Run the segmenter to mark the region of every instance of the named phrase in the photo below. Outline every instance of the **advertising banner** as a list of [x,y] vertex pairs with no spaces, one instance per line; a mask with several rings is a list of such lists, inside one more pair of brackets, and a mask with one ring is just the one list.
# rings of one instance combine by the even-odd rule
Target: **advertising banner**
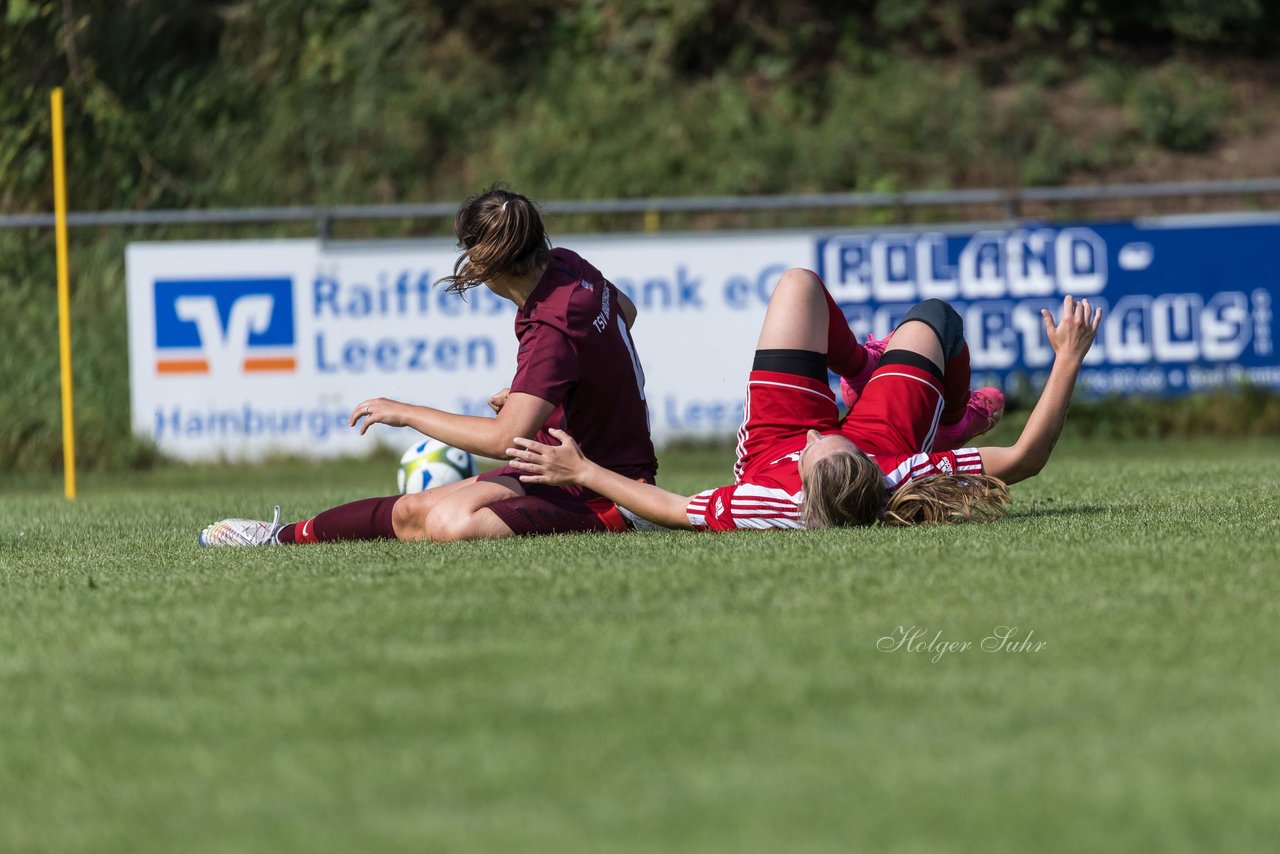
[[[279,452],[319,456],[367,452],[374,439],[408,447],[414,435],[379,426],[362,438],[346,425],[353,406],[367,397],[382,396],[468,414],[490,416],[487,398],[510,383],[516,366],[515,305],[479,287],[462,299],[433,284],[452,270],[457,254],[451,241],[345,244],[293,241],[132,244],[127,251],[133,419],[134,431],[153,438],[164,451],[185,459],[252,459]],[[812,235],[782,234],[595,238],[570,238],[558,242],[579,252],[631,296],[641,311],[633,332],[645,376],[652,432],[658,442],[677,436],[732,436],[741,420],[744,387],[759,327],[774,283],[784,270],[813,257]]]
[[[1080,381],[1088,393],[1175,394],[1248,382],[1280,387],[1272,300],[1280,274],[1280,219],[1233,219],[1061,226],[961,227],[932,230],[885,229],[853,233],[767,232],[567,237],[556,242],[579,252],[632,297],[641,312],[633,332],[643,367],[653,435],[659,443],[679,436],[732,436],[741,420],[744,386],[757,333],[774,283],[789,266],[811,267],[824,277],[856,333],[884,335],[916,301],[936,296],[956,304],[965,320],[976,381],[1016,390],[1042,382],[1052,360],[1038,310],[1058,307],[1067,292],[1105,306],[1107,318]],[[462,299],[433,284],[454,268],[453,241],[351,243],[287,240],[132,244],[127,253],[132,411],[135,432],[153,438],[164,451],[184,459],[255,459],[275,452],[319,456],[363,453],[376,441],[407,447],[416,435],[380,426],[361,438],[347,424],[353,406],[367,397],[382,396],[469,414],[488,415],[487,396],[509,384],[515,367],[514,305],[479,287]]]
[[954,304],[963,317],[976,380],[1015,391],[1042,385],[1053,359],[1039,312],[1043,308],[1059,311],[1064,294],[1087,299],[1104,308],[1104,324],[1082,370],[1080,385],[1088,394],[1179,394],[1247,383],[1280,387],[1280,359],[1276,354],[1273,297],[1280,282],[1280,219],[1268,218],[1171,218],[1160,221],[1073,226],[1028,226],[944,232],[887,232],[819,237],[816,269],[836,295],[855,331],[885,333],[920,299],[939,298]]

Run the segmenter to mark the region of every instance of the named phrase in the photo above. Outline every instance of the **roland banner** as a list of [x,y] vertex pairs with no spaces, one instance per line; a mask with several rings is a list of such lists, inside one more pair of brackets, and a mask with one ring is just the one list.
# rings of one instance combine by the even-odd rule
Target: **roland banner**
[[[1272,301],[1280,276],[1280,219],[1221,218],[1108,224],[888,229],[845,233],[765,232],[557,238],[556,243],[577,250],[630,295],[641,311],[633,333],[643,366],[653,435],[659,442],[681,436],[733,436],[742,415],[743,389],[756,337],[774,282],[790,266],[812,267],[824,277],[857,334],[884,335],[917,300],[938,296],[958,306],[965,320],[976,380],[1016,390],[1042,381],[1052,360],[1039,315],[1040,307],[1058,308],[1065,293],[1088,298],[1106,308],[1104,326],[1082,374],[1081,387],[1091,394],[1177,394],[1245,383],[1280,387]],[[456,255],[450,241],[343,243],[288,241],[134,243],[127,251],[133,426],[167,452],[185,459],[252,459],[277,452],[319,456],[362,453],[375,441],[408,446],[410,432],[378,428],[362,439],[346,425],[350,409],[362,398],[378,395],[485,416],[487,396],[508,384],[515,369],[514,306],[479,288],[464,300],[433,285],[452,268]]]
[[886,333],[917,300],[935,297],[950,301],[963,315],[975,373],[987,383],[1015,389],[1023,382],[1041,385],[1054,358],[1041,325],[1040,309],[1060,307],[1062,296],[1086,297],[1104,308],[1106,319],[1080,378],[1087,393],[1177,394],[1245,383],[1280,387],[1280,359],[1276,358],[1273,298],[1280,280],[1280,220],[1194,219],[1073,226],[1030,226],[949,232],[888,232],[824,237],[817,240],[817,271],[824,277],[856,331]]

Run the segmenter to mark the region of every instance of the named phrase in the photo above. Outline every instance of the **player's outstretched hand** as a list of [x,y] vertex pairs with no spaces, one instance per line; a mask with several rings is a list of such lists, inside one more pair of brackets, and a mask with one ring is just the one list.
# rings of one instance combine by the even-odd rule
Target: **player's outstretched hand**
[[360,435],[364,435],[371,425],[378,423],[396,427],[405,426],[407,412],[409,408],[406,404],[386,398],[368,399],[360,403],[353,409],[349,421],[350,426],[355,427],[357,423],[364,419],[359,428]]
[[493,395],[488,400],[488,406],[492,409],[495,414],[499,413],[505,404],[511,392],[510,387],[506,387]]
[[566,432],[552,427],[549,432],[562,443],[557,446],[546,445],[523,437],[516,437],[513,441],[519,447],[506,449],[506,455],[511,458],[510,466],[528,474],[520,475],[521,482],[557,485],[576,484],[583,473],[590,464],[575,441]]
[[1051,313],[1047,310],[1042,310],[1045,327],[1052,347],[1059,357],[1066,357],[1082,360],[1092,345],[1100,324],[1102,313],[1102,308],[1092,308],[1087,298],[1076,302],[1071,295],[1064,297],[1061,321],[1055,324]]

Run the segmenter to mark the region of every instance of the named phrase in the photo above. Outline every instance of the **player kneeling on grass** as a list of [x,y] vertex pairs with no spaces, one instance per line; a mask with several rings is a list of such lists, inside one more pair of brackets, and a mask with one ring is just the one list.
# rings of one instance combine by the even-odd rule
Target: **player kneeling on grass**
[[[602,466],[623,477],[653,483],[658,468],[649,432],[642,373],[629,332],[637,311],[628,298],[591,265],[572,251],[551,248],[536,207],[527,197],[496,187],[463,203],[454,222],[461,253],[447,289],[460,295],[481,284],[516,304],[515,330],[520,346],[512,385],[489,399],[497,418],[460,415],[381,398],[365,400],[353,410],[350,421],[362,434],[374,423],[408,427],[468,452],[498,459],[517,437],[548,437],[547,425],[570,429]],[[336,507],[298,523],[281,524],[279,506],[272,522],[229,518],[206,527],[198,539],[205,546],[253,546],[387,538],[445,541],[549,533],[628,530],[631,524],[611,501],[579,486],[557,487],[521,484],[516,470],[504,468],[421,493],[365,499]]]
[[[1008,485],[1031,477],[1043,468],[1061,431],[1080,366],[1100,324],[1101,310],[1066,296],[1059,323],[1045,310],[1044,322],[1056,359],[1046,386],[1017,442],[1009,447],[961,447],[996,424],[1003,411],[1003,396],[994,388],[968,393],[970,374],[961,318],[949,305],[934,299],[915,306],[889,338],[860,348],[820,279],[808,270],[790,270],[778,283],[765,318],[748,384],[745,420],[740,430],[735,484],[684,496],[623,478],[591,462],[565,431],[552,431],[560,446],[521,439],[507,453],[527,484],[576,484],[607,497],[639,517],[664,527],[721,531],[737,529],[822,528],[883,523],[906,525],[993,519],[1003,515]],[[842,420],[825,377],[828,368],[841,375],[852,407]]]

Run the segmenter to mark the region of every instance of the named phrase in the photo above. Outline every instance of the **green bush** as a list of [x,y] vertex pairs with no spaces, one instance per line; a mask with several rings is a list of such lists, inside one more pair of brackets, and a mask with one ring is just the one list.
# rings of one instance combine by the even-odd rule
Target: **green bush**
[[1198,152],[1206,150],[1217,135],[1220,123],[1230,106],[1229,96],[1221,85],[1203,78],[1192,68],[1177,63],[1163,67],[1145,75],[1136,83],[1131,95],[1131,107],[1144,139],[1174,152]]
[[[7,261],[0,269],[0,309],[4,339],[0,349],[0,370],[5,378],[0,392],[0,471],[50,471],[62,466],[61,384],[54,248],[50,232],[0,231],[0,257]],[[78,468],[97,470],[149,467],[159,459],[153,446],[132,436],[130,426],[127,332],[123,267],[124,237],[120,234],[71,242],[73,279],[71,291],[72,357]]]
[[1091,96],[1099,104],[1111,106],[1123,106],[1128,100],[1136,75],[1136,70],[1129,63],[1107,58],[1096,58],[1088,64],[1087,77],[1091,90]]
[[1051,54],[1034,53],[1018,62],[1015,68],[1015,76],[1018,80],[1034,84],[1045,89],[1056,87],[1066,81],[1070,75],[1070,68],[1062,58]]
[[[1128,439],[1200,438],[1205,437],[1231,438],[1280,437],[1280,393],[1266,388],[1243,386],[1171,399],[1115,396],[1095,401],[1080,400],[1073,403],[1068,419],[1068,428],[1072,433],[1085,437]],[[1005,424],[1001,423],[1001,439],[1014,440],[1032,401],[1025,395],[1015,402],[1019,411]]]

